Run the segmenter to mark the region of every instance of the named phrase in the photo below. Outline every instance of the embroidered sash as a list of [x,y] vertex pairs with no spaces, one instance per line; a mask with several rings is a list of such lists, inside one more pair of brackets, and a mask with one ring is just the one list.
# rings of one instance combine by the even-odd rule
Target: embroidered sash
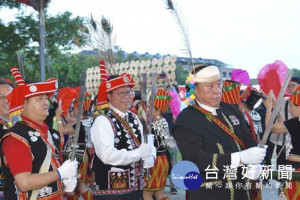
[[254,127],[254,126],[252,118],[248,112],[247,111],[245,112],[244,113],[248,119],[249,120],[249,124],[252,136],[256,142],[257,143],[258,142],[257,139],[256,133]]
[[[44,173],[49,171],[50,166],[51,162],[57,167],[59,166],[58,161],[55,159],[53,159],[52,154],[55,155],[55,149],[54,144],[52,139],[52,135],[51,135],[48,130],[47,138],[46,136],[42,131],[31,123],[27,121],[23,120],[22,123],[26,123],[25,124],[33,129],[34,129],[40,133],[41,137],[43,140],[47,145],[47,152],[44,160],[39,170],[39,173]],[[36,200],[40,192],[40,189],[36,189],[38,190],[33,190],[31,195],[30,200]],[[58,192],[60,192],[60,190],[62,187],[60,180],[58,183],[59,189],[58,187]]]
[[134,140],[138,145],[139,147],[140,145],[140,143],[138,139],[133,132],[133,131],[129,124],[127,124],[129,123],[117,114],[119,113],[117,113],[111,109],[111,110],[113,114],[122,124],[127,130],[130,134]]
[[212,114],[212,113],[204,109],[198,105],[196,104],[194,104],[193,107],[204,114],[208,120],[212,121],[218,126],[226,133],[229,135],[237,142],[244,148],[242,149],[246,149],[244,144],[243,141],[238,138],[233,131],[230,130],[220,119],[213,115]]

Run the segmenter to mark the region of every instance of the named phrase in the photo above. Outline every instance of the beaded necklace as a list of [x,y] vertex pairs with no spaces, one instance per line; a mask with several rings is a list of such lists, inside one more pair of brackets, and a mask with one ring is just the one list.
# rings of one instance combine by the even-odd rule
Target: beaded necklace
[[196,104],[194,104],[193,107],[204,114],[209,121],[212,121],[217,125],[224,131],[228,134],[237,142],[245,149],[246,149],[244,144],[243,141],[238,138],[233,131],[228,128],[224,123],[210,112],[204,109],[198,105]]
[[111,109],[111,111],[114,115],[121,123],[128,131],[138,145],[139,146],[140,146],[140,142],[133,132],[127,121],[125,120],[117,113]]
[[50,147],[52,151],[52,153],[56,154],[55,153],[55,149],[54,147],[52,143],[51,145],[47,138],[48,136],[48,134],[44,134],[41,130],[32,123],[28,121],[24,120],[22,120],[21,123],[22,123],[39,132],[41,136],[45,143],[47,143]]
[[12,122],[8,121],[10,122],[5,122],[0,116],[0,123],[2,124],[7,128],[11,128]]

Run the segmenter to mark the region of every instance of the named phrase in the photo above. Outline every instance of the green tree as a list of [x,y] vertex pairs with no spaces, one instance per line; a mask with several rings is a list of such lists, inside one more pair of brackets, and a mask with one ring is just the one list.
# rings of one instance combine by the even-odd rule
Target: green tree
[[[18,8],[20,11],[15,20],[6,24],[0,18],[0,76],[5,77],[9,74],[9,69],[13,66],[19,65],[18,64],[16,53],[18,51],[22,52],[24,68],[26,78],[29,77],[34,80],[39,80],[39,41],[38,18],[37,12],[27,15],[22,12],[22,6],[14,1],[5,1],[2,6],[5,6],[9,8]],[[75,46],[72,44],[72,40],[77,34],[78,26],[83,23],[83,18],[79,17],[72,18],[72,15],[69,11],[55,16],[49,16],[45,11],[46,41],[46,76],[48,79],[51,75],[51,71],[55,71],[56,69],[49,65],[50,58],[54,59],[60,56],[62,51],[74,49]]]
[[20,9],[23,4],[20,3],[20,2],[13,0],[1,0],[0,2],[2,2],[2,6],[1,4],[2,7],[7,7],[11,9],[15,8]]
[[293,70],[293,76],[297,76],[300,77],[300,70],[295,68],[291,69]]
[[189,72],[184,70],[183,67],[184,66],[180,63],[181,64],[177,64],[175,72],[178,85],[185,85],[186,80],[187,76],[188,78]]
[[99,64],[99,59],[96,55],[92,55],[72,54],[69,53],[65,54],[58,54],[56,58],[52,60],[52,68],[54,69],[52,72],[52,76],[57,78],[59,83],[59,87],[76,86],[80,84],[80,76],[82,71],[94,66],[98,66]]

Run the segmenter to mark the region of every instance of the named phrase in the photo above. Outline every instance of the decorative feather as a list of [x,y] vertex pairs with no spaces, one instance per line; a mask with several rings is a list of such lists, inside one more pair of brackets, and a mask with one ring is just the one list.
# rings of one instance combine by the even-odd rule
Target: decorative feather
[[92,27],[93,27],[96,32],[97,29],[97,25],[92,16],[92,15],[91,13],[91,18],[90,23]]
[[168,6],[167,9],[175,10],[174,9],[174,8],[172,0],[167,0],[167,2],[166,2]]
[[246,70],[238,69],[234,69],[232,72],[231,80],[234,81],[248,85],[250,85],[250,80],[248,72]]
[[167,9],[170,10],[173,15],[175,19],[175,20],[179,26],[180,30],[182,34],[184,43],[185,45],[185,49],[182,50],[189,55],[192,65],[193,67],[193,64],[192,53],[190,44],[189,37],[188,33],[186,29],[178,12],[176,6],[174,6],[174,4],[172,0],[165,0],[166,6],[167,4]]
[[280,91],[284,81],[286,75],[288,71],[288,67],[282,61],[278,60],[277,59],[274,63],[268,64],[263,67],[259,72],[257,76],[258,82],[262,91],[266,94],[269,94],[270,90],[273,90],[275,96],[278,97]]
[[113,54],[114,40],[115,40],[113,32],[113,27],[109,20],[103,16],[102,17],[100,21],[94,20],[91,14],[91,19],[87,21],[84,26],[86,26],[88,30],[88,34],[84,34],[84,41],[85,41],[84,45],[88,46],[90,48],[94,51],[97,52],[100,60],[105,60],[106,64],[107,64],[106,67],[108,74],[115,74],[117,70],[113,67],[115,62],[115,55]]
[[108,74],[114,74],[117,72],[114,64],[116,59],[113,51],[114,44],[115,40],[112,26],[108,19],[103,16],[100,21],[94,20],[94,19],[91,13],[91,18],[86,20],[79,28],[78,32],[77,37],[73,39],[73,43],[81,47],[87,47],[92,50],[98,54],[99,60],[103,60],[107,63],[106,67]]
[[84,37],[81,35],[76,36],[73,40],[73,43],[78,46],[80,47],[84,45],[85,43]]
[[89,34],[89,29],[84,25],[80,25],[80,31],[86,34]]
[[113,28],[110,23],[109,20],[107,20],[103,15],[101,20],[102,28],[109,36],[111,33]]

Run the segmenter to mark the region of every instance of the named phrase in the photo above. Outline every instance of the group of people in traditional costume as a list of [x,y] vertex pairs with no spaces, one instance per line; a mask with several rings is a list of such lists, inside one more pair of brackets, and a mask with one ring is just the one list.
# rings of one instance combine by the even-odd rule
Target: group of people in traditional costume
[[[195,190],[187,190],[186,198],[190,200],[207,199],[234,199],[238,200],[251,199],[262,199],[261,190],[255,187],[260,181],[262,165],[268,150],[268,146],[258,147],[266,124],[268,124],[275,99],[273,92],[262,94],[248,84],[244,91],[241,91],[241,83],[233,80],[222,83],[218,66],[198,65],[192,68],[186,82],[186,101],[187,107],[182,110],[178,95],[169,81],[167,87],[156,89],[152,108],[148,106],[148,116],[152,118],[151,134],[146,133],[144,128],[149,121],[143,118],[143,108],[135,104],[134,79],[130,74],[112,75],[107,74],[104,61],[100,61],[100,74],[101,82],[97,96],[93,102],[89,93],[84,93],[82,113],[79,113],[80,88],[64,87],[59,89],[55,103],[52,97],[58,89],[57,79],[50,79],[45,82],[27,83],[15,66],[10,70],[17,84],[15,87],[9,80],[0,80],[0,119],[1,141],[1,186],[3,193],[0,199],[12,200],[41,199],[70,200],[82,198],[86,200],[165,200],[170,199],[164,193],[167,179],[175,159],[170,156],[170,151],[177,152],[177,145],[183,160],[191,161],[198,167],[203,181],[201,186]],[[292,91],[288,103],[291,119],[278,117],[272,128],[272,134],[287,133],[285,137],[286,144],[284,153],[288,163],[299,172],[300,154],[297,146],[300,111],[300,84]],[[286,188],[284,192],[288,199],[297,199],[298,182],[293,181],[293,189]],[[263,117],[254,107],[261,99],[265,108]],[[236,170],[236,178],[231,180],[223,166]],[[67,154],[76,148],[76,159],[69,158]],[[215,172],[216,176],[213,180],[206,176],[207,171]],[[80,126],[78,139],[75,135],[77,126]],[[55,106],[50,110],[50,99]],[[81,121],[77,121],[77,116],[81,116]],[[167,112],[172,113],[170,119]]]

